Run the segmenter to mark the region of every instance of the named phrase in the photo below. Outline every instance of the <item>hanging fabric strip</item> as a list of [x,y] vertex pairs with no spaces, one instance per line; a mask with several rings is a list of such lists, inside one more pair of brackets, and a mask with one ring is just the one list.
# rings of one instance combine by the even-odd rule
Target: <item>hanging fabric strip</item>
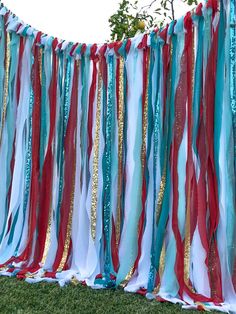
[[127,291],[139,293],[151,299],[181,303],[184,308],[211,309],[236,312],[236,253],[235,249],[236,219],[235,211],[236,183],[236,15],[235,0],[209,0],[169,25],[113,43],[95,44],[73,43],[46,35],[22,21],[2,4],[0,8],[0,167],[1,171],[0,192],[0,274],[25,279],[29,282],[56,281],[62,286],[72,281],[80,281],[95,288],[115,288],[121,285]]

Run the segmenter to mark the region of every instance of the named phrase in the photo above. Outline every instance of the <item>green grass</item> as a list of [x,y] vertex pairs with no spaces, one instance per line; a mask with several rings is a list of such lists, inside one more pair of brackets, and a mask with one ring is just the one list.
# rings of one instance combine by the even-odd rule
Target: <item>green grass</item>
[[96,290],[80,285],[70,285],[61,289],[57,284],[42,283],[34,284],[29,284],[23,281],[18,280],[14,278],[0,277],[0,313],[7,314],[15,313],[17,314],[46,313],[95,313],[99,314],[110,313],[123,313],[127,314],[138,313],[163,313],[167,314],[174,313],[196,314],[196,311],[190,311],[182,310],[180,306],[167,303],[159,303],[156,301],[149,301],[144,297],[137,295],[123,292],[123,289],[113,290]]

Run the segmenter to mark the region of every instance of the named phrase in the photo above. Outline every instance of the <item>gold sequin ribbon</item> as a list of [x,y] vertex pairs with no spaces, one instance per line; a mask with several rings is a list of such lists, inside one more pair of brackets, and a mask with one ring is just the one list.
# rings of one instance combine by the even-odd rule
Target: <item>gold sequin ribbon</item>
[[121,210],[122,188],[122,181],[123,173],[122,175],[123,145],[123,139],[124,117],[124,113],[123,109],[124,103],[124,61],[122,57],[119,60],[120,64],[119,65],[119,94],[118,115],[118,190],[117,203],[116,224],[116,240],[117,248],[119,243],[120,238],[120,234],[121,214]]
[[99,147],[100,135],[101,103],[101,96],[102,82],[102,78],[100,73],[99,71],[98,78],[98,87],[97,98],[96,119],[95,133],[94,146],[93,144],[94,149],[93,164],[92,185],[91,209],[91,234],[94,241],[96,237],[97,210],[97,206],[98,186],[98,178],[99,156]]
[[[63,253],[62,258],[60,264],[58,268],[58,271],[61,271],[63,268],[66,262],[68,256],[71,238],[72,228],[72,222],[74,203],[75,183],[76,162],[76,157],[75,159],[73,167],[72,165],[73,176],[72,178],[73,182],[71,194],[70,205],[70,209],[68,221],[66,237]],[[76,60],[76,66],[77,76],[79,72],[79,66],[80,64],[78,60]],[[75,151],[76,149],[76,142],[77,144],[76,135],[75,137]]]

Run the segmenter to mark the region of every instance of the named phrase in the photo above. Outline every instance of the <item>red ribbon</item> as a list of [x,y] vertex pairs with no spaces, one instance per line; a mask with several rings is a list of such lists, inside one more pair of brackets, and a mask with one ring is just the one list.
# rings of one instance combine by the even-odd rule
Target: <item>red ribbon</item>
[[[60,224],[58,240],[58,246],[56,256],[53,265],[53,271],[57,270],[60,264],[61,260],[63,256],[64,249],[68,226],[69,216],[71,208],[71,198],[73,190],[73,186],[75,171],[74,167],[76,159],[76,145],[75,141],[76,137],[77,115],[78,97],[77,89],[78,87],[78,69],[75,61],[74,66],[74,71],[72,87],[71,100],[70,112],[68,122],[64,143],[64,186],[61,206],[60,213]],[[70,248],[67,254],[70,255]]]

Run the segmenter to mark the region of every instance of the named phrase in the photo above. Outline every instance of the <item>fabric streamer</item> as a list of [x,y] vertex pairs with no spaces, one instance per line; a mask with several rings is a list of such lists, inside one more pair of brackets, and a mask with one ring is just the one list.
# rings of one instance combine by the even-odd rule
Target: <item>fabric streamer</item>
[[236,313],[236,214],[236,0],[208,0],[204,5],[199,4],[196,9],[166,26],[121,42],[89,45],[64,41],[42,33],[22,21],[2,4],[0,8],[0,248],[0,275],[19,277],[31,283],[44,281],[57,282],[62,286],[71,282],[80,281],[94,288],[114,288],[121,285],[127,291],[138,293],[161,302],[181,303],[183,308]]

